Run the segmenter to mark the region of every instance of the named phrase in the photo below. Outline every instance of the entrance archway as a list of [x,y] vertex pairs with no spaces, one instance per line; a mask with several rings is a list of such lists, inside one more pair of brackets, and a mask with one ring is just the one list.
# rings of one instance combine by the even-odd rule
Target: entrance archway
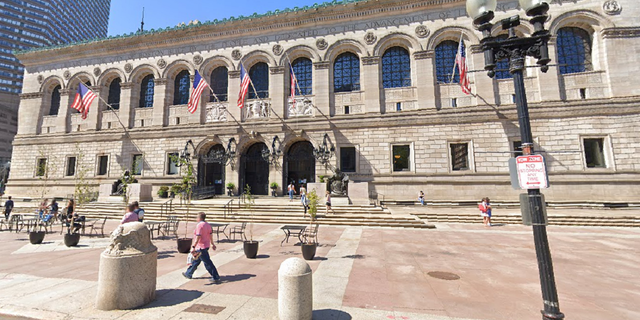
[[262,156],[262,150],[267,146],[262,142],[251,145],[247,150],[246,153],[241,156],[241,165],[240,182],[239,190],[244,190],[245,186],[249,185],[251,189],[251,193],[255,195],[268,195],[269,183],[269,164]]
[[[225,173],[225,168],[222,164],[213,162],[205,163],[204,159],[201,157],[199,161],[198,170],[198,186],[215,186],[215,194],[220,195],[224,195]],[[206,156],[210,157],[213,153],[222,151],[223,152],[225,151],[223,146],[220,144],[218,144],[213,146],[207,151]]]
[[313,153],[313,145],[308,141],[302,141],[292,144],[285,156],[284,162],[286,175],[284,178],[283,185],[287,185],[293,181],[296,186],[297,191],[301,183],[306,186],[307,182],[315,182],[315,166],[316,162]]

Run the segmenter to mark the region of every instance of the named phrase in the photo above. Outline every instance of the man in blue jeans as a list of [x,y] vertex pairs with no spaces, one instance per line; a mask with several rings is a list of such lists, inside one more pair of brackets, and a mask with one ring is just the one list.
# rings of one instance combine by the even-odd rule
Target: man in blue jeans
[[186,278],[191,279],[200,262],[204,263],[205,267],[212,277],[212,281],[217,284],[221,283],[219,275],[215,266],[211,260],[208,251],[210,246],[214,250],[216,250],[216,246],[212,242],[212,228],[205,220],[207,215],[203,212],[198,213],[198,223],[194,231],[194,237],[191,254],[195,256],[199,254],[198,258],[193,261],[186,271],[181,274]]

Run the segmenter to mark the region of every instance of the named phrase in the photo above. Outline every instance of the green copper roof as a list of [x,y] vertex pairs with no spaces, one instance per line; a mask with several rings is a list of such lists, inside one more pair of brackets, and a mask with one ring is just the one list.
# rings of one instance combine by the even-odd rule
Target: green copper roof
[[110,41],[108,40],[129,38],[142,35],[156,34],[166,32],[194,28],[202,26],[223,24],[231,22],[279,15],[279,14],[310,10],[339,5],[344,5],[352,3],[365,2],[369,0],[344,0],[340,1],[334,0],[332,1],[319,4],[316,3],[310,6],[287,8],[281,10],[277,9],[273,11],[269,11],[263,14],[253,13],[252,15],[246,16],[241,15],[237,17],[232,16],[221,20],[216,19],[204,22],[200,22],[189,24],[180,24],[174,27],[170,27],[146,30],[142,32],[133,32],[126,34],[112,36],[108,36],[104,38],[98,38],[75,42],[61,45],[57,45],[33,48],[25,50],[13,50],[14,55],[51,50],[104,41]]

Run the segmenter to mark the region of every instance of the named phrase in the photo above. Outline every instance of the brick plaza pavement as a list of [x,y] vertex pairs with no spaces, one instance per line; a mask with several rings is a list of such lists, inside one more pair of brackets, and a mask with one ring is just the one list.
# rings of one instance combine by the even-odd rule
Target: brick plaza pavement
[[[512,225],[487,228],[481,225],[439,224],[435,230],[347,227],[320,227],[318,252],[315,260],[308,262],[314,271],[314,319],[478,319],[540,319],[541,297],[532,235],[529,227]],[[109,239],[96,237],[82,237],[78,248],[66,248],[59,233],[47,234],[43,245],[30,245],[27,233],[0,232],[0,318],[21,319],[277,319],[277,271],[282,261],[290,257],[301,257],[300,248],[291,242],[280,246],[283,235],[278,225],[254,225],[254,238],[261,240],[258,259],[251,260],[244,258],[241,242],[222,242],[212,256],[223,279],[223,284],[210,284],[201,266],[193,280],[186,280],[180,274],[186,267],[186,255],[177,253],[174,240],[153,240],[159,251],[156,301],[140,309],[104,312],[94,308],[98,276],[99,256]],[[589,320],[614,319],[640,320],[640,278],[638,274],[640,263],[640,230],[628,228],[552,227],[548,228],[561,308],[569,319]],[[195,304],[223,307],[218,314],[204,314],[185,310]],[[432,276],[434,271],[447,272],[459,276],[458,280],[444,280]],[[113,230],[117,223],[109,220],[106,229]]]

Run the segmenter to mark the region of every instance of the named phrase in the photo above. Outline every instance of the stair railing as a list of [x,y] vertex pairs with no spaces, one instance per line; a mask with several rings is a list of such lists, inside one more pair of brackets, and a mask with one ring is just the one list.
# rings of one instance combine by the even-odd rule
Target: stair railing
[[172,205],[173,199],[173,198],[170,199],[161,204],[161,218],[163,218],[163,216],[166,212],[168,214],[172,212],[173,208],[173,203]]
[[227,212],[230,215],[234,214],[233,213],[232,206],[232,202],[233,204],[234,199],[231,199],[224,205],[223,210],[223,216],[225,220],[227,216]]

